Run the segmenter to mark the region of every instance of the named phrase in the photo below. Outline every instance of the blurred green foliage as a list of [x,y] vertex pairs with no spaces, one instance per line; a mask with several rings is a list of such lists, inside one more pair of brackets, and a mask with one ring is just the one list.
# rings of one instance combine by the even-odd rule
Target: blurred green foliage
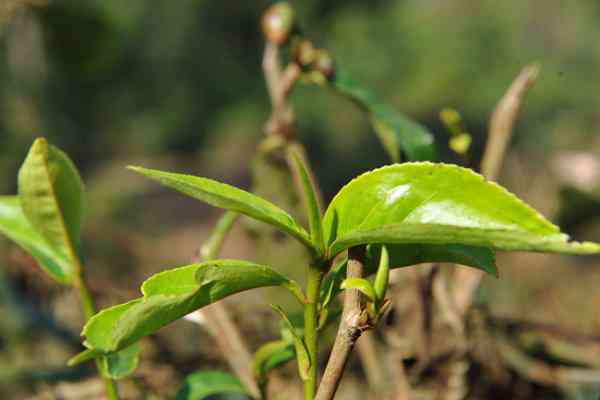
[[[248,2],[169,1],[55,0],[45,6],[17,11],[11,21],[3,28],[0,45],[0,190],[7,193],[14,184],[15,171],[33,137],[44,135],[72,155],[84,171],[110,159],[144,155],[195,153],[200,149],[223,142],[225,137],[247,136],[258,138],[269,108],[260,69],[262,43],[258,20],[268,1]],[[439,110],[448,105],[461,111],[480,149],[488,115],[508,84],[524,64],[538,60],[543,73],[526,106],[527,118],[518,127],[517,142],[541,152],[558,145],[581,146],[592,131],[600,107],[600,94],[591,83],[600,65],[600,23],[600,3],[594,0],[566,2],[560,0],[453,2],[417,1],[319,1],[292,2],[308,35],[327,48],[360,80],[368,82],[401,110],[419,119],[442,136],[443,131],[436,117]],[[338,184],[361,168],[383,163],[383,152],[368,134],[368,121],[349,103],[310,87],[299,89],[296,98],[302,138],[306,141],[327,184]],[[362,148],[358,160],[341,164],[350,150]]]

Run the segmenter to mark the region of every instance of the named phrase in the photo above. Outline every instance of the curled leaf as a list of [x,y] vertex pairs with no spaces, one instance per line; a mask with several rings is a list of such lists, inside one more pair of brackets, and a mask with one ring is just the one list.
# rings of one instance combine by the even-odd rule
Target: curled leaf
[[231,295],[254,288],[270,286],[278,286],[285,287],[294,292],[300,291],[299,286],[288,278],[265,266],[238,260],[212,260],[205,263],[186,266],[162,272],[148,279],[142,286],[143,297],[103,310],[91,318],[84,327],[82,334],[86,339],[84,343],[87,347],[105,354],[116,352],[155,332],[162,327],[194,311]]
[[0,196],[0,232],[16,243],[34,258],[48,275],[60,283],[65,284],[71,284],[73,277],[73,271],[69,259],[65,256],[57,252],[48,243],[33,227],[29,222],[23,213],[18,196]]
[[44,138],[39,138],[33,144],[19,172],[18,180],[19,196],[24,214],[32,226],[46,241],[51,248],[59,255],[69,260],[71,269],[70,274],[80,266],[79,253],[79,247],[83,210],[83,184],[78,172],[73,163],[64,152],[49,144]]
[[341,285],[341,289],[356,289],[363,293],[372,303],[376,300],[376,295],[375,291],[371,282],[363,278],[348,278],[343,281]]

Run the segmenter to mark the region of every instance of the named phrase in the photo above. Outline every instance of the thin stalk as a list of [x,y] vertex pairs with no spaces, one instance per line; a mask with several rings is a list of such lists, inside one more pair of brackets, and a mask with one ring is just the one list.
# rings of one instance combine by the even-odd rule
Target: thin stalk
[[[82,308],[86,321],[90,319],[96,312],[95,302],[88,287],[83,275],[82,268],[80,267],[76,278],[75,285],[78,291]],[[104,383],[106,395],[108,400],[119,400],[119,395],[116,382],[112,379],[105,377],[101,372],[100,361],[97,357],[95,361],[98,372]]]
[[[236,375],[254,397],[261,398],[267,398],[261,392],[260,388],[255,379],[251,368],[252,356],[239,330],[222,301],[196,311],[205,318],[207,322],[206,327],[214,339],[221,352]],[[217,258],[228,234],[238,219],[239,214],[228,210],[219,220],[209,238],[200,248],[198,252],[193,258],[193,262],[209,261]]]
[[317,332],[318,322],[318,310],[320,287],[323,276],[323,272],[317,266],[308,267],[306,295],[307,301],[304,308],[305,342],[310,358],[310,366],[308,376],[304,383],[304,388],[305,400],[313,400],[315,395],[317,386],[318,364],[317,360],[318,348],[318,336]]

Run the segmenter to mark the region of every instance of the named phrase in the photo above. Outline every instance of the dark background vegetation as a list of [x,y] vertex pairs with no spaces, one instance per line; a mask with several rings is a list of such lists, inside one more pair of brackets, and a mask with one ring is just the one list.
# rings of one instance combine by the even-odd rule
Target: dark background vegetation
[[[103,306],[133,297],[141,280],[153,272],[187,263],[220,212],[147,182],[124,169],[128,163],[200,174],[248,188],[249,164],[270,109],[260,66],[264,46],[258,20],[269,1],[143,0],[54,0],[31,7],[21,5],[19,0],[0,0],[0,194],[16,192],[16,173],[34,137],[44,136],[70,154],[82,172],[87,188],[86,252],[91,283]],[[600,241],[598,196],[600,192],[600,2],[593,0],[425,1],[421,0],[335,1],[292,1],[306,34],[333,53],[337,61],[402,111],[428,126],[436,136],[442,160],[459,162],[447,148],[448,133],[438,120],[439,110],[449,106],[460,111],[474,140],[471,166],[477,166],[485,140],[489,114],[521,67],[536,60],[542,72],[518,121],[501,182],[577,238]],[[0,248],[0,398],[42,397],[48,386],[67,378],[76,381],[88,372],[67,370],[63,363],[75,350],[82,319],[74,295],[50,283],[19,250],[2,238]],[[501,280],[486,279],[481,298],[498,314],[557,324],[582,334],[600,336],[600,263],[598,258],[570,258],[558,256],[516,254],[499,256]],[[300,86],[294,93],[299,138],[306,146],[327,199],[331,197],[351,176],[389,162],[365,118],[351,103],[315,86]],[[161,398],[171,395],[186,372],[214,366],[226,367],[203,330],[187,322],[178,322],[176,328],[167,328],[152,343],[136,379],[137,387],[148,388]],[[250,339],[253,347],[270,334],[264,332],[273,317],[258,306],[263,300],[243,304],[254,316],[241,324],[251,332],[263,332]],[[241,229],[235,231],[224,252],[229,256],[255,257]]]

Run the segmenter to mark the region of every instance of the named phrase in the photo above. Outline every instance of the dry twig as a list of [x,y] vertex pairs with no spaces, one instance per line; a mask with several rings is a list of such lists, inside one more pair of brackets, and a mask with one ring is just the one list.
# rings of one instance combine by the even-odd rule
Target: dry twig
[[[481,169],[483,175],[489,180],[497,180],[513,130],[514,123],[522,106],[526,93],[535,82],[540,68],[534,64],[525,67],[516,78],[497,105],[491,117],[490,122],[488,139],[484,153]],[[457,270],[455,276],[454,303],[459,313],[463,316],[472,302],[473,296],[483,276],[483,272],[466,268]]]

